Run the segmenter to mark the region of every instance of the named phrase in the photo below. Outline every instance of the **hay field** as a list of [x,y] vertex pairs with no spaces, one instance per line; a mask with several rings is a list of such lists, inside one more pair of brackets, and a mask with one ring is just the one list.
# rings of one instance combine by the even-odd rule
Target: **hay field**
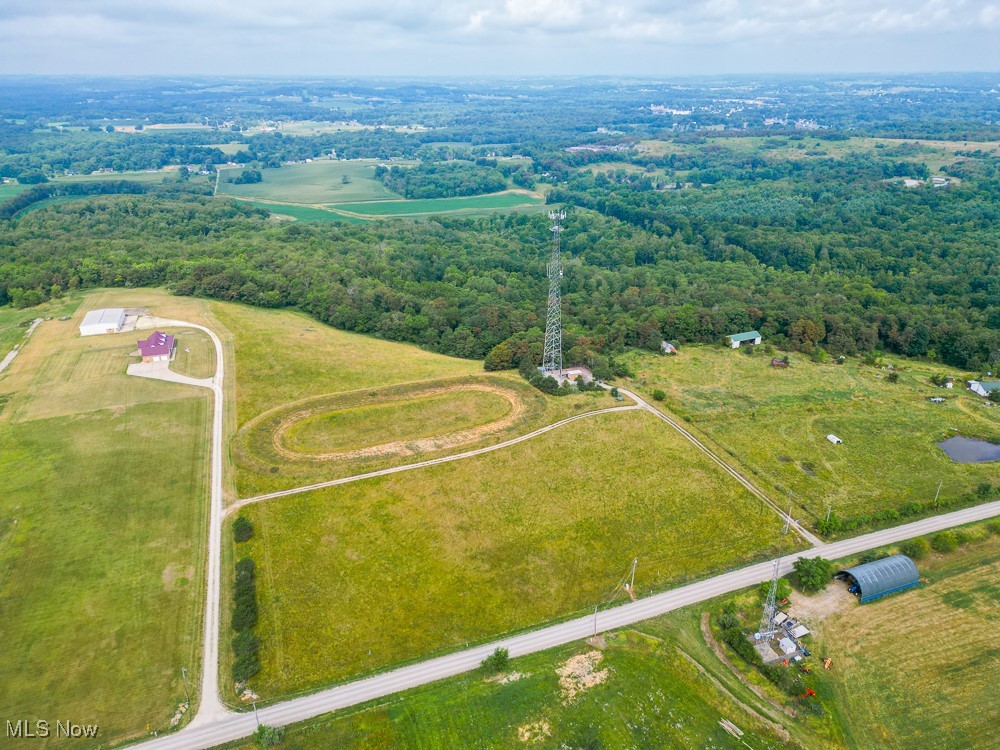
[[[769,367],[770,356],[759,350],[753,357],[722,347],[688,345],[675,358],[635,352],[626,359],[638,376],[629,383],[647,396],[657,389],[665,391],[664,407],[713,444],[721,455],[740,466],[777,499],[792,493],[794,501],[816,519],[823,516],[830,507],[842,517],[897,507],[909,501],[931,501],[941,481],[943,497],[961,495],[998,476],[997,464],[966,465],[954,463],[936,446],[936,442],[957,433],[986,439],[1000,437],[1000,409],[984,407],[984,401],[962,388],[961,373],[945,367],[888,356],[885,360],[898,366],[899,382],[887,383],[888,370],[867,366],[855,358],[842,365],[812,363],[801,355],[792,355],[792,366],[786,370]],[[958,378],[954,390],[944,390],[928,383],[932,372],[945,372]],[[825,437],[832,433],[844,439],[842,445],[832,445]],[[945,404],[930,403],[931,396],[944,396]]]
[[247,547],[258,566],[263,671],[252,683],[265,699],[290,693],[574,614],[606,598],[636,554],[641,562],[635,583],[643,594],[791,549],[794,539],[780,535],[781,520],[672,430],[649,414],[633,412],[596,416],[582,429],[563,428],[492,454],[252,505],[244,509],[258,531]]

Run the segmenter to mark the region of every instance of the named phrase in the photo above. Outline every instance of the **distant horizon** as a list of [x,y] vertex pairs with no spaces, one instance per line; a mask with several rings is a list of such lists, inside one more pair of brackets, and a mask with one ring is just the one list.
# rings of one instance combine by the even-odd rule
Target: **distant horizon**
[[410,76],[440,77],[459,71],[475,77],[572,76],[686,77],[730,75],[749,66],[752,75],[808,75],[921,74],[929,70],[953,73],[1000,72],[1000,3],[995,0],[827,0],[823,3],[794,0],[666,0],[654,3],[643,0],[470,0],[458,4],[434,0],[370,0],[363,4],[343,2],[304,3],[287,0],[162,0],[155,5],[138,6],[121,0],[7,0],[0,9],[0,69],[14,75],[258,77],[391,77],[406,69]]
[[678,74],[660,73],[538,73],[524,74],[502,73],[463,74],[430,73],[424,74],[402,73],[354,74],[344,73],[202,73],[192,72],[118,73],[76,73],[58,72],[42,73],[32,72],[16,73],[0,72],[0,79],[38,78],[80,80],[94,79],[133,80],[161,79],[255,81],[259,80],[296,81],[314,80],[321,81],[370,81],[422,81],[427,80],[465,82],[481,80],[518,81],[529,80],[553,80],[557,81],[614,79],[659,81],[717,79],[755,79],[760,78],[793,79],[816,78],[860,82],[867,78],[896,78],[997,76],[1000,84],[1000,68],[993,70],[947,70],[935,69],[907,71],[896,70],[840,71],[752,71]]

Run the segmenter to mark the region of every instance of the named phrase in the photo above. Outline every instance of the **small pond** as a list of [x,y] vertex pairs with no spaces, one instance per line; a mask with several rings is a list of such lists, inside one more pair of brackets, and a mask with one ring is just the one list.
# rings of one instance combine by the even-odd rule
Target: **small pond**
[[995,444],[981,440],[968,438],[960,436],[956,436],[938,443],[939,447],[954,461],[960,463],[982,463],[1000,461],[1000,445]]

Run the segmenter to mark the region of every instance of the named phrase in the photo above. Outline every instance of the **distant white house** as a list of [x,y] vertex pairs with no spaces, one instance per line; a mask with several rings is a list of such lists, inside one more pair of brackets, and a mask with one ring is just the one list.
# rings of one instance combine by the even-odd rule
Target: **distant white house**
[[762,336],[758,331],[750,331],[731,335],[727,338],[729,338],[731,348],[735,349],[740,347],[744,343],[755,345],[761,344]]
[[126,319],[125,309],[119,308],[110,308],[88,311],[80,325],[80,336],[89,336],[116,333],[121,331]]
[[833,434],[827,434],[827,440],[833,444],[840,444],[843,442],[841,438]]

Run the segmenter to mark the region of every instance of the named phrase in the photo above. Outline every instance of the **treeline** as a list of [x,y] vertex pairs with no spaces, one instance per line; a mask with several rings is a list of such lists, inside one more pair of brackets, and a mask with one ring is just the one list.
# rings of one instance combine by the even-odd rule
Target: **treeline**
[[[572,211],[564,230],[563,313],[567,362],[591,364],[631,346],[657,350],[661,340],[716,342],[735,330],[758,329],[779,349],[840,355],[876,350],[932,358],[973,371],[986,367],[1000,356],[1000,277],[989,215],[998,197],[983,192],[979,201],[959,191],[928,192],[923,210],[914,194],[895,191],[880,211],[896,218],[883,225],[857,220],[867,233],[826,232],[804,227],[756,229],[733,223],[717,225],[677,212],[676,228],[648,231],[592,212]],[[491,361],[516,368],[525,347],[540,343],[544,325],[550,231],[545,216],[518,214],[412,223],[273,225],[264,212],[242,203],[186,197],[118,196],[55,206],[0,225],[0,304],[22,298],[27,289],[43,299],[70,289],[104,286],[168,286],[176,292],[270,307],[295,307],[339,328],[412,343],[457,356],[481,359],[506,341],[509,357],[497,351]],[[773,266],[759,261],[765,250],[776,254]],[[919,203],[893,207],[896,199]]]
[[410,199],[438,198],[477,195],[502,191],[508,186],[505,176],[495,168],[459,162],[446,162],[442,163],[424,163],[408,167],[378,165],[375,170],[375,178],[379,180],[390,190]]
[[63,196],[82,196],[116,194],[141,194],[147,192],[150,186],[139,182],[123,180],[104,180],[102,181],[66,183],[47,183],[39,184],[22,192],[0,204],[0,220],[13,218],[16,214],[34,204],[52,197]]

